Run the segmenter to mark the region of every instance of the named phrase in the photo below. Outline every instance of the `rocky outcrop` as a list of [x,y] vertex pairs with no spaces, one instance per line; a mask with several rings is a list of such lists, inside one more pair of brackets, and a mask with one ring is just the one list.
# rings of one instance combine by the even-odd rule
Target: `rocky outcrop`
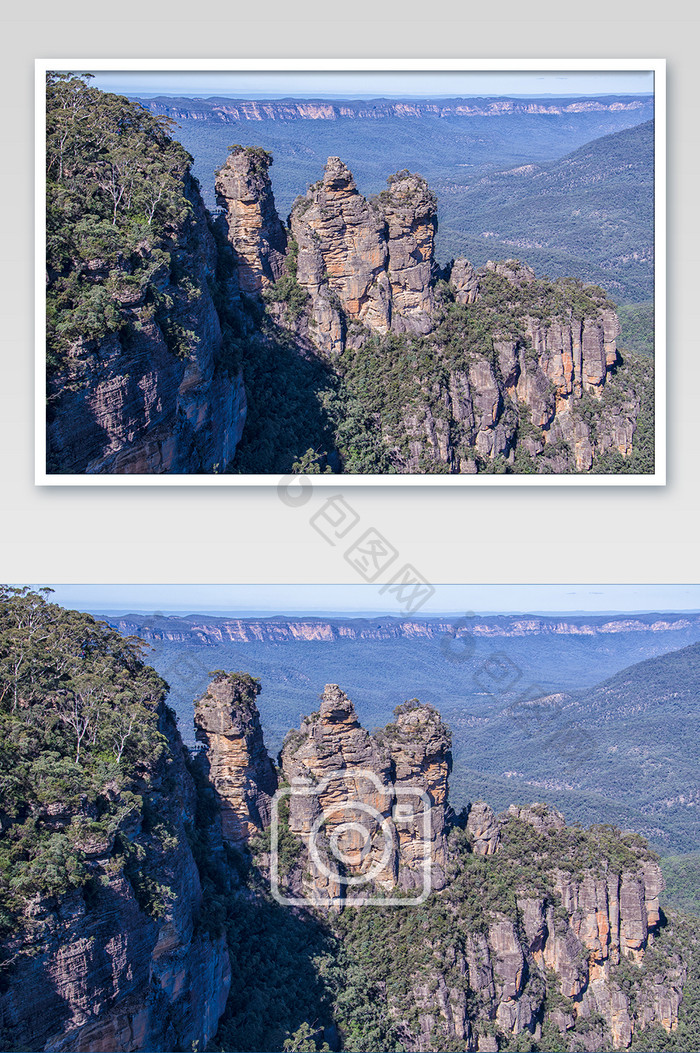
[[83,337],[72,344],[59,367],[49,376],[47,398],[47,472],[63,474],[182,474],[222,472],[232,460],[245,423],[247,404],[241,372],[232,375],[221,365],[222,329],[210,290],[215,278],[217,251],[198,190],[188,175],[183,189],[192,211],[174,234],[176,268],[170,269],[143,244],[137,251],[143,255],[138,264],[151,270],[148,282],[129,282],[134,263],[126,255],[117,266],[99,258],[86,262],[83,282],[92,285],[94,298],[111,297],[122,318],[122,325],[98,339]]
[[222,674],[215,677],[202,697],[196,702],[194,716],[197,740],[205,746],[198,759],[202,765],[205,775],[217,793],[221,808],[222,836],[231,845],[244,845],[251,835],[269,826],[271,814],[271,800],[277,788],[277,778],[274,767],[265,749],[258,711],[255,700],[260,690],[259,682],[244,674]]
[[[562,281],[553,291],[537,281],[533,269],[515,260],[492,262],[477,270],[464,259],[454,262],[449,278],[455,301],[467,308],[485,305],[485,318],[500,312],[489,346],[473,350],[461,367],[451,366],[443,380],[423,380],[419,411],[408,409],[402,422],[408,441],[402,444],[398,433],[390,438],[406,451],[397,462],[400,471],[420,472],[427,461],[448,466],[450,473],[474,474],[479,465],[500,459],[513,466],[517,452],[533,471],[563,472],[591,470],[595,457],[612,452],[627,458],[631,453],[640,403],[634,391],[625,391],[603,401],[602,394],[619,362],[616,341],[620,331],[617,315],[606,299],[594,290],[575,290]],[[512,311],[512,332],[504,326],[504,314]]]
[[229,155],[225,164],[216,174],[215,186],[217,203],[225,211],[222,220],[227,240],[235,251],[237,280],[240,291],[250,294],[258,293],[268,285],[280,278],[284,271],[284,262],[287,240],[284,228],[277,215],[268,170],[273,158],[263,148],[237,146]]
[[491,855],[496,852],[500,841],[500,830],[497,818],[490,806],[483,802],[476,802],[470,806],[468,814],[466,827],[471,839],[473,852],[477,855]]
[[[561,813],[547,805],[513,806],[497,819],[487,805],[477,804],[470,808],[466,830],[471,854],[491,857],[460,872],[455,853],[462,842],[456,829],[450,840],[451,875],[458,885],[448,885],[443,893],[451,932],[431,938],[420,981],[390,1009],[404,1024],[403,1040],[407,1048],[432,1051],[466,1040],[468,1050],[495,1050],[518,1043],[516,1036],[524,1032],[544,1048],[571,1050],[627,1049],[636,1033],[654,1023],[672,1031],[676,1028],[685,970],[675,951],[658,955],[648,969],[645,955],[659,933],[658,896],[662,885],[658,864],[640,842],[618,843],[627,865],[615,870],[602,843],[597,843],[599,857],[583,866],[564,868],[560,865],[574,843]],[[500,886],[513,882],[513,906],[493,903],[489,873]],[[533,853],[537,859],[538,892],[531,882],[518,888]],[[468,922],[462,913],[464,898],[471,902]],[[461,999],[465,989],[469,993],[466,1011]],[[627,959],[627,973],[620,971]]]
[[304,892],[316,902],[336,905],[378,892],[386,894],[396,889],[417,889],[421,892],[444,887],[446,880],[446,835],[445,826],[447,781],[451,765],[450,738],[435,709],[411,702],[397,708],[395,722],[373,737],[359,723],[352,703],[337,685],[326,685],[318,713],[306,718],[300,730],[287,735],[280,757],[285,780],[289,783],[289,829],[303,840],[309,875]]
[[477,299],[479,288],[477,271],[468,260],[460,259],[453,263],[450,273],[450,281],[454,291],[456,302],[460,304],[467,305],[475,303]]
[[391,296],[392,328],[398,332],[428,333],[432,327],[434,260],[434,241],[437,228],[437,200],[423,178],[405,171],[389,178],[388,188],[378,196],[377,202],[385,219],[388,245],[388,274]]
[[351,173],[339,158],[330,157],[326,165],[323,179],[295,202],[290,218],[291,235],[298,246],[297,281],[310,297],[310,314],[314,324],[310,337],[321,352],[341,351],[348,339],[355,347],[362,336],[353,331],[353,325],[378,334],[386,334],[390,329],[397,332],[429,333],[433,306],[434,235],[437,228],[436,199],[423,179],[406,171],[389,178],[388,189],[369,202],[359,194]]
[[314,314],[321,310],[335,312],[341,332],[345,328],[345,320],[357,322],[378,333],[387,333],[391,320],[391,288],[387,273],[388,251],[383,217],[358,193],[352,174],[338,157],[330,157],[327,162],[322,181],[312,186],[304,199],[297,199],[290,216],[291,234],[298,246],[297,282],[309,294]]
[[[5,954],[11,959],[0,1001],[0,1033],[3,1049],[27,1049],[68,1053],[85,1050],[107,1050],[122,1053],[143,1050],[165,1051],[204,1048],[214,1035],[228,995],[231,971],[225,938],[212,936],[199,925],[202,891],[198,870],[188,843],[186,827],[195,821],[195,789],[185,765],[183,747],[170,711],[162,707],[160,729],[168,750],[149,773],[149,815],[139,808],[139,797],[126,810],[122,828],[105,841],[84,844],[89,881],[63,896],[31,901],[24,931],[5,943]],[[69,814],[64,825],[70,830]]]

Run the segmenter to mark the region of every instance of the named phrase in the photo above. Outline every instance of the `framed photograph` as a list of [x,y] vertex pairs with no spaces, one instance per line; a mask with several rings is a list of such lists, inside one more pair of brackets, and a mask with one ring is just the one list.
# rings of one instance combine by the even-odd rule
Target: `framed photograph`
[[97,60],[81,58],[37,61],[36,483],[43,485],[276,485],[281,478],[311,475],[319,485],[659,485],[665,482],[665,70],[664,60]]

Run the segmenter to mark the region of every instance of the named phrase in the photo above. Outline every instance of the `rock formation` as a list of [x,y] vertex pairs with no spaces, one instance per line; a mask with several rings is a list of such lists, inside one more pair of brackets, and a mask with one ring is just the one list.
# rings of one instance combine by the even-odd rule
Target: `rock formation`
[[315,327],[312,338],[320,351],[342,350],[351,324],[359,323],[372,333],[384,334],[390,330],[426,333],[431,327],[434,236],[437,226],[435,198],[422,178],[403,171],[389,179],[389,187],[370,203],[359,194],[351,173],[339,158],[330,157],[321,182],[312,186],[305,197],[296,200],[290,218],[291,233],[299,247],[297,281],[309,294]]
[[[388,178],[388,188],[369,201],[362,197],[347,166],[338,157],[330,157],[323,178],[292,206],[285,281],[297,289],[300,304],[292,316],[281,307],[274,316],[289,325],[300,345],[332,358],[349,348],[360,352],[369,335],[382,337],[391,332],[431,338],[435,342],[436,368],[424,373],[408,361],[400,392],[394,377],[384,381],[393,388],[391,427],[377,416],[381,442],[396,472],[419,473],[431,466],[457,474],[473,474],[500,460],[514,467],[516,450],[520,455],[519,470],[555,473],[590,471],[596,457],[614,453],[629,458],[641,405],[637,393],[628,389],[602,401],[602,393],[619,363],[616,340],[620,330],[616,313],[601,291],[565,282],[538,282],[532,269],[516,260],[489,263],[478,270],[465,259],[454,261],[449,276],[455,303],[478,313],[478,326],[491,326],[493,334],[459,354],[444,355],[443,313],[436,309],[434,238],[437,227],[437,202],[424,180],[406,170]],[[227,206],[229,239],[239,258],[240,283],[250,291],[260,291],[265,282],[282,273],[281,256],[276,252],[274,272],[268,266],[269,243],[283,244],[265,168],[264,178],[231,180],[220,201]],[[235,170],[248,164],[240,150],[228,162]],[[454,322],[445,339],[454,341]],[[290,291],[272,297],[279,303]],[[469,332],[469,318],[459,323]]]
[[389,178],[388,187],[376,199],[385,220],[388,245],[388,275],[391,293],[392,315],[392,328],[398,332],[428,333],[432,327],[431,316],[433,307],[434,251],[434,240],[437,227],[437,200],[422,177],[404,171]]
[[174,235],[179,267],[187,276],[186,283],[153,258],[151,280],[134,285],[128,282],[130,262],[124,257],[117,272],[123,284],[114,292],[114,267],[99,257],[84,265],[96,297],[105,289],[115,298],[125,320],[123,326],[99,339],[82,338],[73,343],[64,362],[49,376],[47,420],[47,471],[52,473],[121,474],[192,473],[222,471],[232,460],[245,423],[247,403],[241,372],[231,377],[220,363],[222,336],[220,320],[210,292],[217,265],[217,252],[198,189],[190,176],[185,177],[184,192],[192,211]]
[[[198,923],[203,898],[199,875],[187,838],[186,826],[195,820],[195,787],[185,766],[184,749],[170,711],[163,707],[159,726],[168,750],[150,773],[153,812],[163,829],[153,830],[154,819],[132,802],[121,828],[105,840],[86,839],[82,846],[90,881],[62,896],[32,900],[26,930],[4,942],[4,954],[12,961],[0,999],[0,1033],[4,1049],[27,1049],[68,1053],[85,1050],[134,1051],[203,1049],[214,1035],[228,995],[231,971],[225,937],[212,937]],[[133,869],[118,858],[118,836],[138,853],[139,864]],[[53,821],[54,832],[71,831],[71,815],[70,811]]]
[[[513,260],[489,264],[477,270],[466,260],[455,261],[450,279],[455,301],[467,308],[489,303],[497,293],[502,303],[501,311],[522,304],[521,317],[512,316],[512,332],[505,331],[502,319],[492,335],[493,354],[468,355],[462,366],[450,366],[443,380],[424,379],[420,410],[407,411],[402,423],[408,441],[399,462],[401,471],[417,472],[427,459],[449,466],[449,471],[472,475],[478,470],[477,459],[486,462],[501,458],[512,464],[517,450],[529,460],[534,471],[540,465],[553,472],[589,471],[596,456],[615,451],[625,458],[631,454],[640,402],[633,390],[603,402],[602,393],[619,361],[616,342],[620,330],[617,315],[606,299],[592,291],[583,298],[583,313],[569,302],[574,295],[563,286],[553,299],[528,266]],[[491,274],[502,283],[496,288],[487,282]],[[401,445],[401,437],[396,433],[389,440]]]
[[215,185],[217,202],[225,211],[223,219],[227,240],[234,248],[236,255],[238,284],[241,291],[248,293],[258,293],[269,284],[279,279],[283,272],[287,239],[284,228],[276,212],[268,169],[273,158],[261,148],[239,146],[233,149],[223,167],[217,172]]
[[[480,890],[466,888],[476,904],[476,918],[462,930],[460,919],[461,897],[448,885],[444,892],[458,937],[439,938],[431,943],[432,955],[406,995],[391,1011],[405,1021],[402,1040],[406,1047],[430,1051],[444,1049],[449,1042],[465,1042],[467,1050],[496,1050],[522,1032],[533,1037],[542,1049],[578,1050],[582,1033],[587,1036],[585,1049],[627,1049],[634,1035],[654,1021],[670,1031],[676,1029],[685,973],[678,956],[646,970],[645,955],[659,930],[658,898],[660,875],[658,864],[641,849],[621,874],[613,872],[605,858],[594,861],[579,875],[554,867],[545,880],[551,889],[544,896],[516,885],[514,909],[479,907]],[[497,821],[513,853],[513,819],[532,827],[539,837],[538,850],[540,861],[553,864],[564,846],[550,847],[548,840],[567,830],[559,813],[542,804],[525,809],[512,808]],[[519,867],[527,867],[527,855],[511,857],[513,868],[501,862],[498,849],[487,866],[504,869],[501,880],[517,880]],[[620,981],[618,967],[626,956],[637,978],[632,998]],[[482,805],[474,810],[471,829],[478,830],[493,819]],[[472,852],[483,855],[483,843],[472,841]],[[469,1010],[463,991],[469,991]],[[549,1006],[545,1010],[545,989]]]
[[306,893],[317,901],[338,904],[348,897],[402,889],[442,888],[445,884],[446,862],[445,822],[447,781],[451,765],[449,734],[432,707],[409,704],[397,708],[396,721],[374,737],[359,725],[351,700],[335,685],[326,685],[319,712],[306,719],[300,730],[289,733],[281,753],[282,771],[291,788],[289,800],[289,829],[304,841],[311,878]]
[[[437,1051],[450,1041],[465,1042],[468,1050],[498,1050],[495,1033],[515,1036],[524,1031],[541,1040],[545,990],[559,1007],[544,1017],[569,1050],[568,1033],[581,1034],[582,1021],[603,1021],[591,1033],[590,1050],[605,1048],[606,1034],[615,1049],[626,1049],[637,1031],[655,1022],[670,1030],[676,1028],[684,975],[681,962],[644,971],[645,955],[660,925],[659,894],[663,884],[657,861],[637,840],[622,843],[623,865],[616,870],[604,854],[585,864],[569,865],[569,853],[577,843],[560,812],[546,805],[514,806],[497,818],[487,804],[477,803],[470,807],[464,827],[471,855],[483,857],[484,907],[477,911],[478,925],[463,915],[462,896],[481,896],[459,864],[459,851],[446,795],[451,763],[450,736],[437,711],[414,700],[397,707],[394,722],[370,735],[360,724],[352,703],[337,685],[326,685],[319,709],[286,737],[280,756],[286,788],[288,832],[299,839],[299,853],[284,877],[285,894],[302,903],[335,910],[370,897],[421,891],[426,861],[431,873],[430,887],[452,917],[448,949],[439,928],[431,937],[432,954],[418,976],[407,972],[408,988],[400,1001],[387,1003],[388,1012],[400,1021],[405,1048]],[[514,844],[526,846],[531,835],[538,839],[539,889],[527,881],[528,856],[514,854]],[[489,900],[488,882],[503,869],[502,881],[513,882],[513,908]],[[634,1000],[621,987],[617,973],[626,958],[640,972]],[[252,731],[258,756],[262,748],[256,713],[242,720]],[[242,817],[250,815],[247,803],[238,803]],[[256,779],[248,762],[248,786]],[[217,714],[219,704],[205,703]],[[202,725],[201,701],[196,722]]]
[[483,802],[475,802],[469,809],[466,827],[472,841],[472,851],[477,855],[492,855],[497,851],[500,841],[499,825],[496,817],[490,806]]
[[271,800],[277,788],[277,779],[274,767],[265,749],[255,700],[261,688],[257,681],[243,674],[222,674],[216,676],[195,706],[196,737],[205,747],[201,757],[206,776],[216,790],[221,806],[222,836],[231,845],[243,845],[253,833],[270,825]]

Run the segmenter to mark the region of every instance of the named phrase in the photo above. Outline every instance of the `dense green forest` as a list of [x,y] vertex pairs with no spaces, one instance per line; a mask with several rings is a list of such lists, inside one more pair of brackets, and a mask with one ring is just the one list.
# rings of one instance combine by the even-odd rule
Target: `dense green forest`
[[623,304],[617,307],[621,328],[620,344],[622,348],[634,349],[637,353],[646,355],[653,356],[655,351],[654,335],[655,331],[655,318],[654,301],[629,304]]
[[[191,157],[169,133],[172,122],[155,116],[123,97],[102,92],[90,86],[88,78],[52,72],[47,76],[46,184],[47,206],[47,361],[49,376],[64,363],[65,353],[77,342],[85,346],[145,321],[143,311],[137,324],[133,307],[146,303],[151,316],[161,320],[172,353],[185,356],[195,336],[176,323],[176,306],[166,288],[178,265],[177,241],[193,208],[183,191]],[[184,305],[199,294],[186,274],[181,273],[177,294]]]
[[[539,273],[553,277],[570,275],[602,285],[618,303],[636,303],[650,299],[654,291],[654,122],[649,122],[597,139],[553,162],[520,165],[505,171],[491,172],[457,187],[435,185],[440,199],[442,236],[456,255],[468,257],[474,264],[481,265],[487,260],[521,254]],[[629,349],[643,351],[647,347],[624,343]],[[654,327],[643,328],[647,339]],[[636,336],[634,329],[626,335]]]
[[[37,895],[58,895],[92,880],[85,860],[91,845],[114,841],[114,867],[129,867],[136,845],[118,844],[118,833],[133,810],[143,805],[144,774],[164,751],[158,711],[168,688],[153,669],[142,662],[142,642],[122,637],[105,623],[50,603],[47,596],[22,588],[0,589],[0,721],[2,728],[0,755],[0,812],[3,821],[0,842],[0,935],[5,936],[23,922],[26,904]],[[72,816],[72,822],[62,823],[52,817]]]

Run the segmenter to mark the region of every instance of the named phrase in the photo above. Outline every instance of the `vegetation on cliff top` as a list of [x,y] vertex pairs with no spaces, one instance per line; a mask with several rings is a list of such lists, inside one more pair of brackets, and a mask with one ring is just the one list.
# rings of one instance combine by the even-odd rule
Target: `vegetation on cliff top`
[[[154,116],[136,102],[91,87],[88,78],[50,72],[46,88],[47,362],[50,373],[60,367],[67,353],[76,343],[84,347],[153,317],[160,323],[171,351],[185,355],[195,336],[175,320],[171,282],[179,287],[183,303],[198,295],[179,258],[176,237],[193,210],[185,189],[192,157],[169,134],[173,121]],[[142,308],[139,320],[133,314],[136,305]]]
[[120,832],[144,809],[151,774],[167,742],[158,725],[167,685],[141,658],[141,641],[125,637],[88,615],[62,609],[43,596],[23,588],[1,588],[0,593],[0,849],[0,934],[5,934],[19,924],[26,904],[35,896],[58,895],[88,882],[90,875],[85,856],[99,844],[117,867],[128,866],[132,853],[127,838],[118,846]]

